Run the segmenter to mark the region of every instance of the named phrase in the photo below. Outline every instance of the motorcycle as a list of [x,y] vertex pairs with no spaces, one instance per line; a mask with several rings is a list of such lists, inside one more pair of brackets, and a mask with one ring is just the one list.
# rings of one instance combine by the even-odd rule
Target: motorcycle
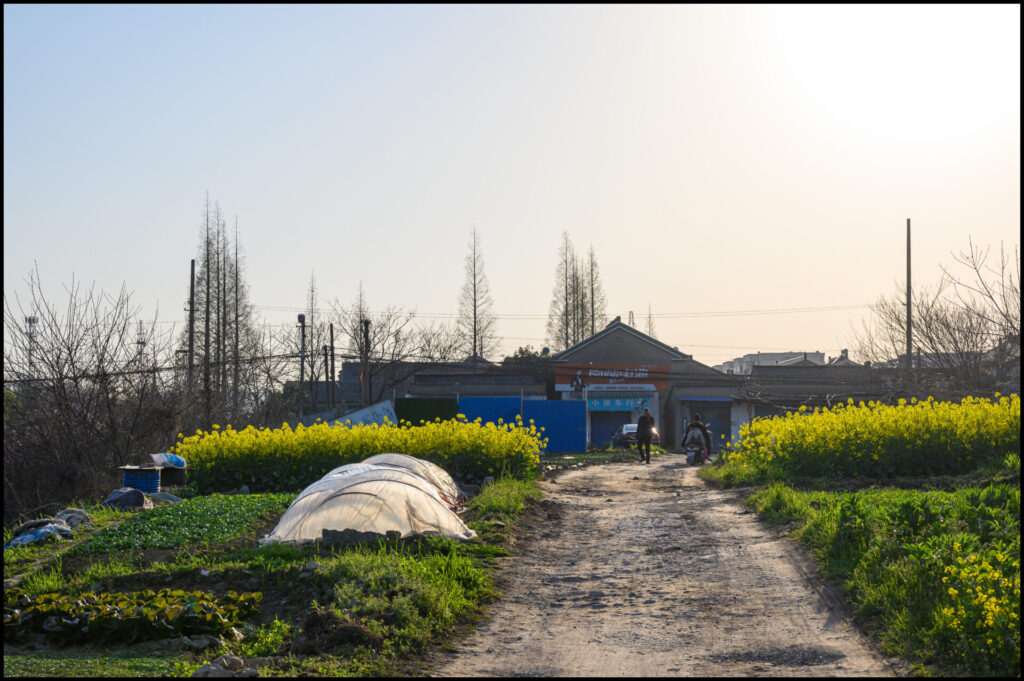
[[[687,464],[692,465],[701,465],[709,460],[709,453],[702,442],[698,443],[692,441],[688,443],[684,440],[684,450],[686,454]],[[710,440],[710,428],[708,432]]]
[[706,460],[705,448],[703,446],[696,444],[690,444],[686,446],[687,465],[702,465]]

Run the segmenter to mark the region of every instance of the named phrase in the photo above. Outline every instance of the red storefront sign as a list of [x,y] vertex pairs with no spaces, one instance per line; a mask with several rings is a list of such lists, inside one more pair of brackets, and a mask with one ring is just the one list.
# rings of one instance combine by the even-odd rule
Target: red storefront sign
[[555,368],[555,390],[560,391],[582,391],[585,386],[588,390],[627,391],[664,391],[668,389],[668,364],[557,364]]

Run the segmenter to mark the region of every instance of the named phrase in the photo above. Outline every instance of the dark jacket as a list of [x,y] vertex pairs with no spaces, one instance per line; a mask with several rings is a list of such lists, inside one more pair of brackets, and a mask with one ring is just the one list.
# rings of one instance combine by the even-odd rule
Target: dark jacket
[[654,419],[653,415],[640,415],[637,426],[637,437],[650,437],[654,426]]

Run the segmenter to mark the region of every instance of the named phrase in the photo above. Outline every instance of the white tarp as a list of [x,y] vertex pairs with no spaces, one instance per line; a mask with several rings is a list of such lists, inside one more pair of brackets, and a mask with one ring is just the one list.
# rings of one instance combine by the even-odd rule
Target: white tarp
[[426,479],[436,487],[442,499],[446,501],[450,506],[455,507],[465,496],[448,473],[442,468],[434,463],[404,454],[396,453],[382,453],[364,459],[362,464],[384,465],[408,469]]
[[341,531],[346,529],[383,534],[395,529],[405,536],[433,531],[456,540],[469,540],[475,535],[452,510],[433,482],[405,467],[365,462],[338,467],[302,491],[282,516],[274,530],[264,541],[301,543],[319,539],[324,529]]

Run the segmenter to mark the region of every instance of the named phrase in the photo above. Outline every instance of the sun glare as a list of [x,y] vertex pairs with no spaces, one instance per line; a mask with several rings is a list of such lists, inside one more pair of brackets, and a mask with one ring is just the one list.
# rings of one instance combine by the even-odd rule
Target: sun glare
[[881,142],[935,142],[952,145],[1002,130],[1009,124],[1019,125],[1019,6],[1014,18],[1005,7],[923,6],[792,6],[772,8],[764,25],[771,61],[781,72],[772,76],[789,90],[803,112],[829,128],[837,128],[852,141],[868,138]]

